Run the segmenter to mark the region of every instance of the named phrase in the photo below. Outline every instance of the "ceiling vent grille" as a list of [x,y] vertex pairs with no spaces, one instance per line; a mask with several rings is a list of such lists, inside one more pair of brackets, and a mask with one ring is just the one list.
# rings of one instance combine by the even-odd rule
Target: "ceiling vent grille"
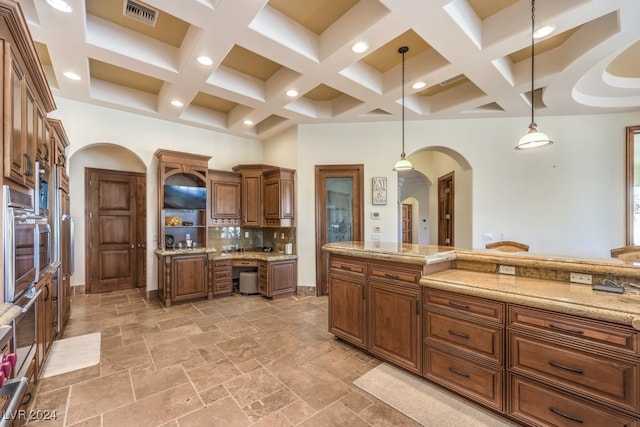
[[139,2],[132,0],[126,0],[124,3],[124,7],[123,14],[126,16],[148,25],[155,27],[157,21],[158,15],[158,10],[156,10]]

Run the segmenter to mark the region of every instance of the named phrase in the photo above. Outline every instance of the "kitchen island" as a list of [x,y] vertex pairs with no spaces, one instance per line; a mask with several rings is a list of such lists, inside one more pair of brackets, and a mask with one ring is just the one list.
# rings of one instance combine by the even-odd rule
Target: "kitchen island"
[[[640,425],[640,290],[627,284],[640,282],[640,264],[616,259],[592,259],[418,245],[370,242],[341,242],[324,245],[323,250],[329,254],[329,330],[338,337],[384,360],[410,371],[525,425]],[[570,282],[576,273],[581,280],[591,279],[594,284],[609,280],[626,284],[623,294],[592,290],[592,285]]]

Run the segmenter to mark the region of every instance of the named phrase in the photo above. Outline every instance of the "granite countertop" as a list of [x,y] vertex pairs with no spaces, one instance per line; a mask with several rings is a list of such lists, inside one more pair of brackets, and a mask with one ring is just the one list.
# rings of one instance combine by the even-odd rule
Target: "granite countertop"
[[623,294],[609,293],[592,290],[592,286],[588,285],[493,273],[477,272],[466,270],[449,269],[422,277],[420,283],[425,286],[505,302],[525,305],[533,307],[628,325],[640,330],[640,291],[628,290]]
[[167,249],[163,250],[159,249],[154,250],[156,254],[164,256],[173,255],[186,254],[211,253],[215,255],[215,259],[221,259],[226,258],[234,260],[243,259],[251,260],[276,261],[298,259],[298,256],[294,254],[288,255],[282,253],[274,252],[251,251],[239,252],[220,252],[213,248],[196,248],[192,249]]
[[322,249],[327,252],[340,255],[361,257],[361,258],[392,261],[424,265],[455,259],[455,249],[451,247],[399,243],[377,242],[363,242],[352,241],[348,242],[337,242],[325,244]]
[[11,322],[19,315],[21,311],[21,307],[14,304],[8,303],[0,303],[0,326],[11,325]]

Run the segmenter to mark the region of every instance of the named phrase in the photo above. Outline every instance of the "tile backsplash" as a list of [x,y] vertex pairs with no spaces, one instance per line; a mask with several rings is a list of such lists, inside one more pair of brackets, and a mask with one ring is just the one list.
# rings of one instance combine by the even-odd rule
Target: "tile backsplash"
[[230,226],[226,227],[208,227],[208,246],[216,249],[219,251],[241,248],[248,250],[259,247],[272,247],[274,252],[284,252],[286,243],[293,243],[293,252],[296,253],[295,242],[296,231],[295,227],[287,228],[269,228],[237,227]]

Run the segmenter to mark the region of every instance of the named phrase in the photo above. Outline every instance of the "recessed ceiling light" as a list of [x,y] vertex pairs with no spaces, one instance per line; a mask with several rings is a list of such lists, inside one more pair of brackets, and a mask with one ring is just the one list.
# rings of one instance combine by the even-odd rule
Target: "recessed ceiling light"
[[184,104],[180,101],[176,99],[175,99],[171,101],[171,104],[176,107],[182,107]]
[[535,39],[539,39],[547,36],[552,33],[555,29],[555,27],[551,25],[547,25],[537,29],[534,33],[533,36]]
[[415,82],[412,86],[413,89],[421,89],[425,87],[426,85],[426,83],[422,81],[417,81],[419,82]]
[[286,92],[286,95],[290,97],[294,97],[298,96],[298,92],[296,90],[292,89],[291,89]]
[[70,71],[67,71],[62,74],[65,76],[65,77],[71,80],[81,80],[81,76],[75,73]]
[[209,57],[207,56],[199,56],[197,59],[197,60],[200,64],[208,66],[213,64],[213,60]]
[[243,121],[244,125],[249,126],[251,126],[255,123],[251,120],[247,120],[249,119]]
[[361,42],[356,42],[352,47],[352,51],[356,53],[362,53],[368,50],[369,47],[367,43],[363,41],[359,41]]
[[47,0],[47,3],[52,7],[59,11],[67,13],[73,12],[71,7],[66,1],[62,0]]

